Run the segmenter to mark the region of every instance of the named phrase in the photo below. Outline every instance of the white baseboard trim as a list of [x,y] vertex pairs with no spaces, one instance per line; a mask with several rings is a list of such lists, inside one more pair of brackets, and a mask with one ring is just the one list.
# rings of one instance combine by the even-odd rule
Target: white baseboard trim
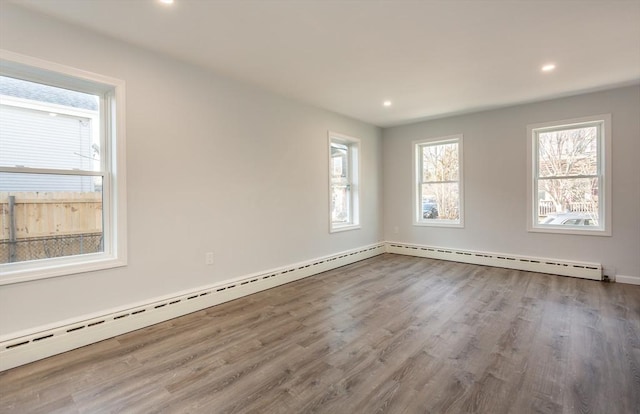
[[2,371],[110,338],[242,297],[323,272],[385,253],[386,249],[385,243],[379,243],[263,272],[252,274],[170,297],[154,298],[143,304],[136,304],[129,307],[106,311],[101,315],[94,314],[71,323],[67,321],[56,325],[48,325],[27,333],[23,332],[9,338],[0,340],[0,371]]
[[629,284],[636,285],[640,285],[640,277],[634,276],[620,275],[616,275],[615,278],[615,282],[618,283]]
[[495,253],[475,251],[420,245],[396,242],[386,242],[388,253],[392,253],[473,264],[552,274],[583,278],[595,280],[602,280],[602,265],[597,263],[573,262],[556,259],[531,257],[500,253]]
[[[595,263],[569,262],[565,261],[436,247],[395,242],[383,242],[267,271],[256,273],[166,297],[153,298],[146,302],[133,304],[129,306],[54,324],[0,338],[0,372],[9,369],[162,322],[245,296],[385,253],[390,253],[483,265],[601,280],[602,276],[602,265]],[[616,275],[615,282],[640,285],[640,277],[634,276]]]

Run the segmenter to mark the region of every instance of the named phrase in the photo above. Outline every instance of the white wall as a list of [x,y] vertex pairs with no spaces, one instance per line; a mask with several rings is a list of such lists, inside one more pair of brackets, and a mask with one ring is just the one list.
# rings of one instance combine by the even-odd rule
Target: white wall
[[[0,48],[125,80],[126,86],[129,266],[123,268],[74,275],[0,287],[0,335],[9,335],[15,332],[103,311],[179,291],[193,289],[243,275],[374,243],[381,240],[381,132],[379,128],[326,111],[308,106],[123,43],[28,12],[4,2],[0,15]],[[362,209],[360,230],[328,234],[328,166],[327,133],[328,129],[360,138],[362,155]],[[205,266],[206,251],[215,252],[215,266]]]
[[[507,253],[568,260],[578,260],[602,263],[606,268],[615,267],[617,275],[640,277],[640,87],[632,86],[613,90],[424,122],[385,129],[383,133],[384,207],[384,228],[385,240],[481,251]],[[613,237],[547,234],[526,232],[526,178],[526,125],[593,115],[612,113]],[[465,224],[463,229],[412,226],[412,154],[411,141],[420,139],[460,134],[464,134]]]

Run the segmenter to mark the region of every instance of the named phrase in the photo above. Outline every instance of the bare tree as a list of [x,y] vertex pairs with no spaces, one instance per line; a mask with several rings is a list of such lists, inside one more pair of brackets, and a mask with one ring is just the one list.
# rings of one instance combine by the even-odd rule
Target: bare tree
[[546,192],[553,202],[557,212],[566,211],[597,211],[598,180],[597,175],[597,127],[583,127],[581,128],[545,132],[538,134],[538,169],[539,173],[538,190]]
[[459,180],[458,143],[451,143],[449,144],[433,145],[423,147],[423,186],[422,191],[423,201],[431,201],[437,203],[439,218],[446,219],[458,219],[460,214],[459,209]]

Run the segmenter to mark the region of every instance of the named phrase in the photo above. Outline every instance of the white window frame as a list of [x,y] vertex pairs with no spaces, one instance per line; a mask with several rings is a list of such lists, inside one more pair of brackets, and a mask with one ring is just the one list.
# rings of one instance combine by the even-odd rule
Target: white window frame
[[[2,264],[0,264],[0,285],[3,285],[123,266],[127,265],[126,169],[125,120],[125,81],[89,72],[0,49],[0,75],[11,77],[100,96],[102,110],[100,116],[101,152],[101,172],[66,170],[63,174],[94,175],[103,177],[103,252]],[[53,169],[14,167],[0,167],[0,172],[47,174],[61,174],[63,170]]]
[[[463,144],[463,133],[449,136],[432,138],[412,142],[414,163],[413,172],[413,180],[414,184],[412,193],[413,195],[413,225],[418,226],[457,228],[464,228],[464,197]],[[459,220],[435,219],[423,219],[422,193],[423,177],[422,171],[423,167],[422,152],[421,148],[425,146],[431,146],[458,143],[458,171],[459,173],[457,182],[459,187]]]
[[[330,131],[328,133],[328,164],[329,168],[328,172],[329,186],[329,232],[332,233],[360,229],[360,189],[361,185],[360,178],[361,177],[360,170],[360,140],[350,136]],[[350,220],[346,223],[342,223],[334,222],[332,218],[332,182],[331,178],[332,164],[331,148],[334,143],[346,146],[348,150],[348,178],[350,189],[350,197],[349,201],[350,211]]]
[[[611,236],[611,124],[611,114],[598,115],[536,124],[527,125],[527,231],[534,232],[580,235]],[[566,227],[555,225],[546,225],[538,222],[538,139],[538,133],[556,130],[569,129],[584,126],[598,126],[599,130],[597,146],[597,162],[598,194],[599,226],[584,226]]]

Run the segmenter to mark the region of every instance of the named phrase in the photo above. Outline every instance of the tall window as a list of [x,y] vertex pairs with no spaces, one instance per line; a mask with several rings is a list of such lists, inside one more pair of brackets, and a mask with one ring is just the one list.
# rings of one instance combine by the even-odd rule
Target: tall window
[[122,121],[123,85],[120,81],[7,52],[1,50],[0,83],[0,276],[0,284],[61,275],[124,265],[126,253],[124,151],[124,130]]
[[345,135],[329,132],[329,149],[330,207],[330,231],[333,232],[359,228],[359,140]]
[[414,143],[415,170],[414,215],[414,225],[425,225],[463,227],[463,191],[462,168],[462,135],[447,137],[422,141]]
[[609,219],[610,215],[610,165],[608,161],[610,144],[610,115],[599,116],[528,126],[528,147],[530,156],[529,183],[529,202],[530,210],[528,227],[530,231],[538,231],[562,233],[610,235]]

